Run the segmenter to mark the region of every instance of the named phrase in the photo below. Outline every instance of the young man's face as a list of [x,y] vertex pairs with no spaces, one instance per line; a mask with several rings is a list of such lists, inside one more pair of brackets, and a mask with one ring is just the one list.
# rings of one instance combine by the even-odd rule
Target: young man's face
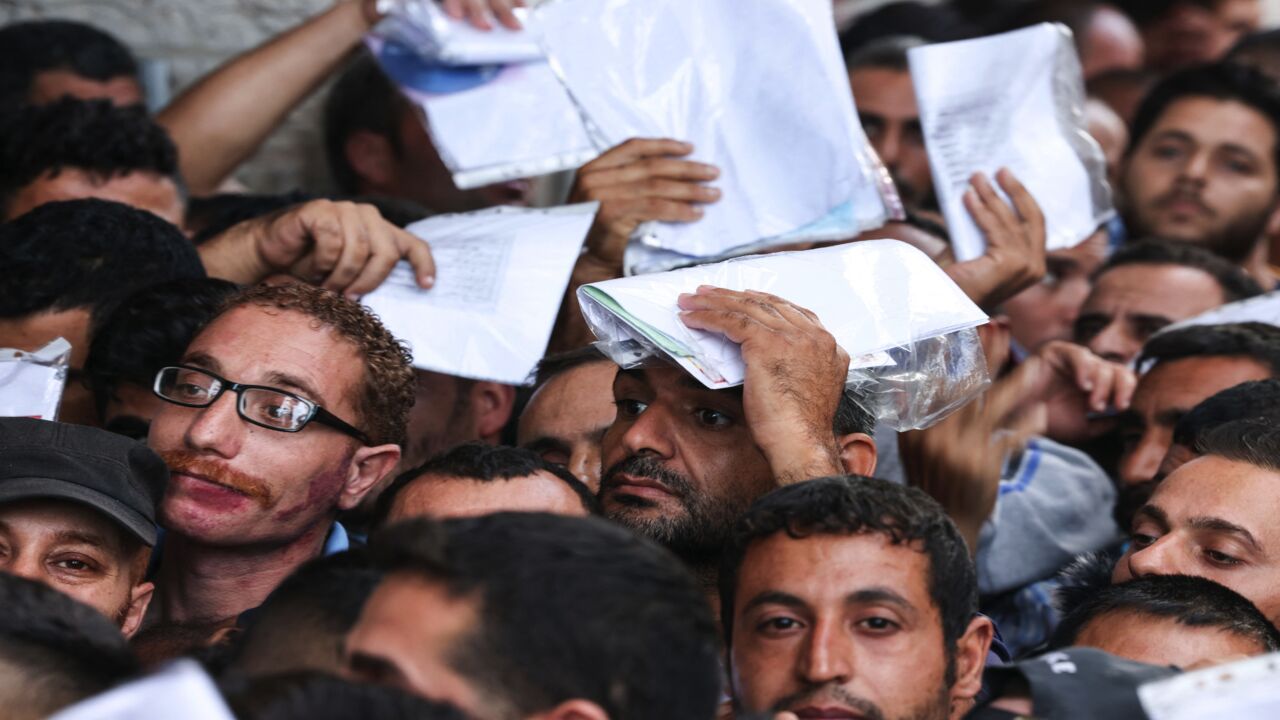
[[1130,485],[1153,479],[1172,444],[1173,430],[1180,418],[1201,402],[1221,391],[1247,381],[1271,378],[1270,369],[1249,357],[1207,356],[1185,358],[1160,363],[1143,376],[1136,387],[1130,409],[1121,417],[1120,430],[1124,445],[1119,467],[1120,481]]
[[1114,569],[1113,580],[1117,582],[1148,575],[1186,575],[1204,577],[1232,589],[1254,603],[1273,623],[1280,619],[1280,528],[1274,520],[1280,508],[1280,473],[1249,464],[1207,455],[1187,463],[1169,475],[1157,487],[1149,502],[1137,511],[1131,528],[1131,545]]
[[1260,238],[1277,200],[1277,170],[1275,166],[1276,130],[1263,114],[1240,102],[1202,97],[1188,97],[1172,102],[1130,154],[1123,172],[1123,197],[1129,229],[1134,236],[1190,241],[1208,248],[1235,262],[1243,262]]
[[40,582],[96,609],[119,625],[126,636],[131,636],[138,628],[151,598],[153,585],[143,580],[148,552],[140,542],[129,539],[115,522],[87,506],[64,500],[40,499],[0,504],[0,571]]
[[618,371],[613,387],[618,415],[603,440],[604,468],[600,496],[606,516],[663,544],[685,559],[714,560],[738,516],[757,498],[776,486],[768,462],[753,440],[744,415],[741,395],[731,390],[709,390],[683,370],[673,367]]
[[[306,533],[323,534],[336,510],[352,506],[364,492],[351,495],[358,441],[315,421],[294,434],[252,425],[237,415],[235,393],[227,391],[209,407],[195,408],[166,403],[152,423],[148,442],[168,463],[172,475],[161,508],[164,527],[209,545],[236,545],[295,541]],[[304,397],[349,423],[361,426],[354,402],[363,380],[364,364],[355,347],[299,312],[243,305],[218,317],[192,341],[181,363],[209,371],[233,382],[273,387]]]
[[779,532],[749,546],[741,566],[733,602],[731,668],[736,701],[745,712],[795,712],[801,717],[836,717],[925,720],[951,718],[953,705],[963,699],[954,694],[941,615],[929,592],[929,558],[913,544],[894,545],[880,532],[848,535],[814,534],[798,540]]
[[861,122],[870,142],[891,174],[904,201],[912,207],[930,206],[936,203],[930,169],[913,84],[909,72],[886,68],[868,68],[854,69],[849,75],[852,89]]
[[1213,276],[1199,269],[1179,265],[1135,263],[1112,268],[1100,275],[1081,308],[1075,324],[1073,339],[1101,357],[1118,363],[1128,363],[1139,354],[1144,343],[1159,330],[1174,322],[1196,316],[1223,304],[1225,299],[1222,289]]

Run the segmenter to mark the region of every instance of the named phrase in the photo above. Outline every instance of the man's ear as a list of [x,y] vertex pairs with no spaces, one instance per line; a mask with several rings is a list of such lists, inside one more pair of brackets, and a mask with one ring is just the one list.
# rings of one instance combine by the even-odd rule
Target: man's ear
[[396,156],[390,141],[387,137],[369,130],[357,130],[346,139],[343,149],[346,160],[363,185],[371,192],[394,185],[396,170]]
[[841,463],[846,473],[870,477],[874,475],[877,463],[878,452],[874,439],[869,435],[862,433],[853,433],[837,438],[839,448]]
[[355,508],[368,493],[385,477],[393,471],[401,457],[401,448],[394,444],[385,444],[379,446],[358,448],[353,455],[348,471],[347,477],[338,500],[339,509],[348,510]]
[[143,582],[131,587],[129,602],[121,626],[121,631],[125,638],[129,639],[137,632],[141,625],[153,596],[155,587],[152,582]]
[[469,401],[477,433],[480,439],[491,444],[498,444],[501,439],[501,432],[511,419],[514,411],[516,395],[516,389],[512,386],[489,381],[475,381],[469,388]]
[[957,643],[955,660],[956,680],[950,690],[952,704],[963,704],[967,707],[981,690],[986,660],[994,634],[994,627],[990,619],[979,615],[970,622],[968,627]]
[[609,720],[609,716],[600,706],[593,702],[581,699],[566,700],[552,709],[529,716],[528,720]]

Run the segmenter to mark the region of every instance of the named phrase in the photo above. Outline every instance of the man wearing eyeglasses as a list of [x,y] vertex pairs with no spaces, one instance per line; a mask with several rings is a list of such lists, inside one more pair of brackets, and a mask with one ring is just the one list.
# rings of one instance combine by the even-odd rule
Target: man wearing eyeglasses
[[413,395],[413,377],[408,352],[370,313],[351,301],[309,285],[258,286],[236,295],[192,341],[179,364],[159,371],[153,390],[166,403],[152,423],[148,443],[165,461],[172,475],[159,512],[166,531],[156,580],[157,590],[139,643],[145,645],[148,630],[160,638],[149,648],[152,659],[167,654],[155,646],[172,643],[179,627],[195,645],[233,623],[239,614],[258,605],[278,583],[305,561],[345,545],[345,532],[335,519],[338,512],[355,506],[398,463]]

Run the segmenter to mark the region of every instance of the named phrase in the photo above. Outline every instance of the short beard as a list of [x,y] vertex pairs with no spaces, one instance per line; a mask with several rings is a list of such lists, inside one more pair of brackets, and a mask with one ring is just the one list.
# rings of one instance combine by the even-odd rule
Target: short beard
[[949,686],[942,686],[931,696],[923,699],[920,704],[910,709],[908,713],[892,719],[888,719],[880,708],[869,700],[855,696],[837,685],[826,684],[811,686],[783,698],[774,704],[769,711],[770,716],[780,712],[796,710],[804,707],[812,699],[819,698],[834,701],[853,709],[864,715],[870,720],[948,720],[951,710]]
[[623,473],[659,481],[673,496],[685,512],[679,515],[651,518],[640,511],[655,507],[654,503],[646,499],[627,495],[615,495],[605,512],[609,519],[632,529],[665,547],[695,570],[716,570],[737,518],[749,507],[751,498],[715,498],[696,488],[690,479],[665,467],[657,460],[649,457],[629,456],[608,469],[603,476],[600,495],[602,499],[616,483],[616,476]]

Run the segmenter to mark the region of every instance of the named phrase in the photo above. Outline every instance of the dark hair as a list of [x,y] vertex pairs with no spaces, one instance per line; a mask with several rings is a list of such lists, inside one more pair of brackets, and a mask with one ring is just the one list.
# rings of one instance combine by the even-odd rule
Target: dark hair
[[347,720],[353,718],[369,718],[379,720],[467,720],[465,715],[454,706],[424,699],[392,687],[357,683],[319,672],[291,672],[256,678],[229,677],[220,682],[220,688],[238,720]]
[[1234,101],[1248,106],[1266,118],[1271,125],[1276,136],[1272,160],[1274,169],[1280,170],[1280,85],[1256,69],[1226,62],[1190,68],[1170,74],[1156,84],[1145,97],[1136,112],[1130,130],[1130,143],[1126,153],[1131,154],[1173,103],[1188,97],[1201,97],[1224,101]]
[[1146,342],[1135,366],[1144,372],[1158,364],[1192,357],[1243,357],[1251,359],[1267,367],[1273,376],[1280,375],[1280,327],[1260,322],[1246,322],[1220,325],[1195,325],[1159,333]]
[[340,665],[342,643],[349,630],[354,626],[365,603],[381,578],[381,573],[374,569],[362,548],[314,559],[301,566],[283,581],[249,617],[244,631],[236,640],[231,663],[244,673],[259,675],[311,667],[317,669],[337,669]]
[[553,378],[567,371],[596,362],[613,362],[592,344],[580,348],[546,356],[539,361],[534,372],[533,392],[535,392]]
[[354,133],[363,130],[372,132],[387,139],[393,151],[398,154],[402,148],[398,126],[399,117],[407,105],[396,87],[382,71],[373,57],[366,51],[360,51],[336,80],[326,99],[323,110],[323,130],[325,150],[331,174],[338,189],[343,193],[354,194],[360,192],[360,178],[346,157],[346,142]]
[[120,298],[146,286],[165,281],[206,277],[197,251],[176,227],[148,212],[122,204],[98,199],[80,199],[45,204],[7,223],[0,224],[0,268],[4,268],[5,282],[0,284],[0,318],[20,318],[40,312],[86,308],[96,317]]
[[567,485],[573,491],[589,514],[600,515],[599,501],[583,483],[562,467],[549,463],[536,453],[524,448],[490,445],[480,442],[470,442],[456,447],[397,477],[379,496],[373,520],[373,527],[385,526],[397,496],[408,486],[424,476],[431,475],[483,483],[511,480],[530,476],[540,472],[552,474]]
[[855,433],[873,435],[876,427],[876,419],[865,407],[865,399],[855,389],[846,387],[843,391],[833,419],[833,431],[836,437],[840,437]]
[[893,544],[918,544],[929,560],[929,595],[941,614],[944,640],[949,658],[979,607],[976,571],[963,537],[941,506],[923,491],[878,479],[855,476],[836,476],[816,479],[778,489],[756,500],[737,524],[724,553],[719,577],[722,631],[727,645],[731,644],[737,580],[747,553],[752,544],[781,532],[796,540],[815,535],[850,535],[869,532],[886,535]]
[[26,102],[38,73],[53,70],[68,70],[79,76],[100,82],[119,77],[136,77],[138,70],[137,63],[129,49],[108,33],[86,24],[67,20],[40,20],[14,23],[0,28],[0,108],[12,107]]
[[1110,270],[1127,265],[1155,265],[1162,264],[1177,265],[1200,270],[1213,277],[1221,289],[1224,297],[1224,302],[1233,302],[1262,294],[1263,290],[1241,267],[1202,247],[1180,241],[1145,239],[1128,244],[1118,249],[1094,275],[1095,281]]
[[898,35],[871,40],[849,54],[845,58],[846,69],[850,72],[861,69],[885,69],[904,73],[909,71],[908,50],[925,45],[925,41],[916,36]]
[[165,282],[144,288],[123,299],[109,313],[97,318],[91,333],[92,340],[84,369],[100,415],[120,383],[131,383],[149,389],[160,368],[175,364],[180,360],[192,338],[216,313],[224,301],[239,289],[234,283],[214,278],[200,278]]
[[1103,3],[1092,0],[1031,0],[1003,13],[996,24],[998,31],[1010,31],[1043,23],[1061,23],[1071,30],[1077,49],[1081,47],[1089,28]]
[[0,574],[0,652],[0,669],[8,679],[4,685],[15,693],[0,699],[5,707],[42,717],[85,698],[103,692],[137,674],[140,669],[119,629],[98,611],[42,584],[13,575]]
[[1238,420],[1221,425],[1208,431],[1202,436],[1196,449],[1200,455],[1211,455],[1232,461],[1244,463],[1273,472],[1280,472],[1280,428],[1265,420]]
[[154,173],[170,179],[181,189],[176,147],[165,130],[141,106],[119,107],[106,100],[85,100],[66,98],[46,105],[22,107],[6,114],[0,122],[0,209],[7,215],[15,195],[23,188],[46,174],[56,175],[67,169],[82,170],[104,180],[138,172]]
[[380,568],[387,572],[411,572],[441,583],[454,597],[474,597],[480,617],[470,637],[453,650],[454,670],[471,681],[479,692],[511,707],[515,716],[527,717],[572,698],[597,703],[613,720],[667,720],[671,718],[711,718],[717,706],[721,683],[715,625],[707,603],[696,582],[676,558],[654,544],[602,519],[565,517],[532,513],[502,513],[441,523],[418,519],[394,525],[374,535],[370,548]]
[[1160,19],[1175,6],[1184,3],[1210,7],[1214,4],[1215,0],[1112,0],[1113,4],[1128,15],[1138,25],[1146,25]]
[[915,1],[890,3],[858,17],[852,25],[840,33],[839,39],[844,58],[850,58],[868,44],[894,36],[907,36],[916,38],[928,43],[950,41],[972,36],[976,32],[959,13],[946,5],[936,5]]
[[1266,379],[1267,380],[1248,381],[1221,391],[1202,401],[1180,418],[1173,431],[1173,444],[1191,448],[1197,447],[1202,436],[1211,429],[1231,421],[1253,419],[1267,421],[1280,426],[1280,380]]
[[1074,645],[1085,627],[1102,616],[1112,613],[1122,613],[1171,619],[1184,626],[1213,628],[1253,641],[1262,652],[1280,651],[1280,633],[1251,602],[1234,591],[1205,578],[1175,575],[1143,577],[1097,589],[1084,599],[1062,618],[1049,643],[1050,650]]

